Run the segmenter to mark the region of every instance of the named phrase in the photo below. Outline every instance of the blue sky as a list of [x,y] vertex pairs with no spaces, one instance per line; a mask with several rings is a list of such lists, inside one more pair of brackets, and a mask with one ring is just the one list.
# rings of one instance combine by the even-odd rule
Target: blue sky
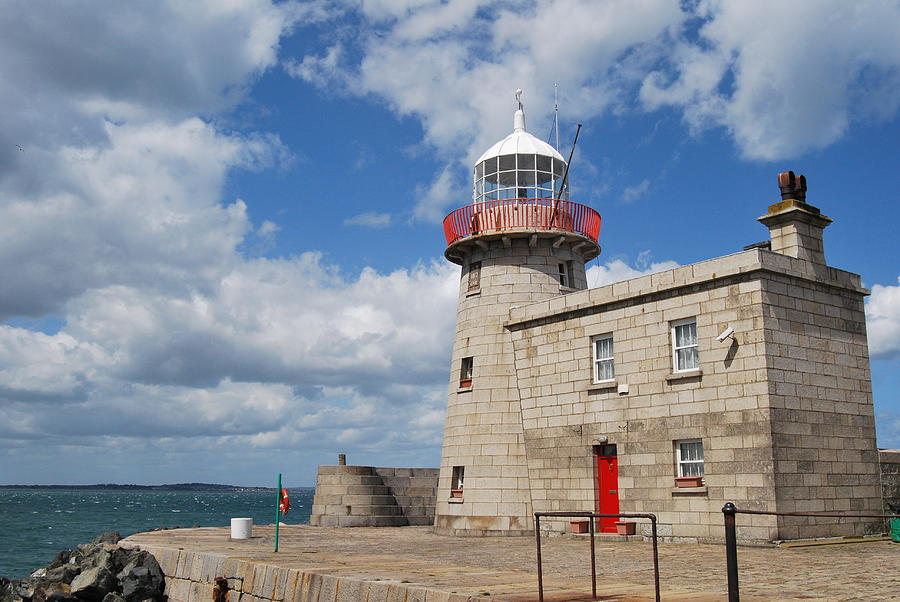
[[316,466],[343,451],[362,464],[430,466],[438,465],[459,268],[443,261],[442,216],[470,201],[470,164],[488,146],[511,131],[515,88],[522,88],[529,131],[547,140],[552,127],[554,83],[559,86],[562,153],[567,154],[577,123],[584,124],[570,175],[573,200],[594,206],[603,216],[602,255],[588,266],[593,285],[735,252],[768,236],[755,219],[779,198],[774,176],[789,169],[808,176],[809,200],[835,221],[824,233],[829,264],[860,274],[872,292],[867,308],[879,447],[900,447],[900,249],[897,235],[900,80],[897,2],[766,2],[385,0],[174,2],[67,7],[11,3],[0,16],[0,254],[0,483],[183,482],[267,483],[280,470],[290,485],[312,485]]

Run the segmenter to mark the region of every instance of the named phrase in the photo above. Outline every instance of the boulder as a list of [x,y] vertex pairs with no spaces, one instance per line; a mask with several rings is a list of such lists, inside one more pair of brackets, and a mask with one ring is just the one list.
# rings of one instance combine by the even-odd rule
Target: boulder
[[101,566],[96,566],[83,571],[75,577],[71,584],[71,591],[77,598],[90,602],[100,602],[106,594],[117,589],[118,583],[114,575],[108,570]]
[[36,589],[31,602],[79,602],[79,599],[71,593],[71,588],[68,584],[62,583],[50,583]]
[[66,565],[76,565],[80,562],[83,555],[80,551],[72,550],[61,550],[47,566],[48,571]]
[[122,594],[128,602],[140,602],[147,599],[159,600],[163,599],[165,584],[165,577],[155,558],[146,551],[133,551],[128,564],[116,576],[121,586]]
[[116,544],[122,537],[116,532],[109,532],[95,538],[90,544],[80,544],[76,550],[63,550],[45,567],[38,568],[25,579],[13,580],[0,577],[0,602],[164,602],[165,578],[155,558],[146,551],[121,549]]
[[94,544],[117,544],[122,538],[121,534],[117,531],[110,531],[97,536],[89,543]]
[[46,598],[45,602],[80,602],[80,599],[76,597],[71,593],[57,592],[53,592]]
[[43,578],[45,581],[53,583],[61,583],[70,584],[80,570],[77,566],[69,564],[65,564],[54,568],[49,568],[46,572]]

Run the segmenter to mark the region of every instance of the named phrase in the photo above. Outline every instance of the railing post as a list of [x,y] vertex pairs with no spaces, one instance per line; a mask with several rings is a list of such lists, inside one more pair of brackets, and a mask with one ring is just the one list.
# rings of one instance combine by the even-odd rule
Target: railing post
[[724,505],[722,510],[724,517],[727,572],[728,584],[728,598],[729,602],[739,602],[738,562],[737,557],[736,531],[735,522],[737,509],[733,503],[729,502]]
[[596,590],[596,572],[595,549],[595,519],[592,515],[589,519],[590,533],[591,570],[592,582],[592,598],[596,599],[597,595]]
[[542,558],[541,551],[540,528],[540,515],[535,512],[535,532],[536,546],[537,572],[539,595],[539,602],[543,602],[544,598],[542,575]]
[[655,597],[656,602],[660,602],[661,598],[660,593],[659,564],[658,551],[658,543],[657,520],[656,515],[650,515],[653,553],[654,571]]

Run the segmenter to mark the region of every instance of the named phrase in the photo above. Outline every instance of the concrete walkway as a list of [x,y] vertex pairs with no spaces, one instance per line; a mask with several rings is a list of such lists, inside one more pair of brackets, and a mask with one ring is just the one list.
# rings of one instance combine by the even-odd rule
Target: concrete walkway
[[[454,538],[433,535],[428,527],[372,528],[282,527],[279,554],[272,551],[273,527],[255,527],[253,540],[230,541],[228,528],[183,529],[136,534],[122,541],[122,545],[147,549],[156,555],[168,577],[177,572],[182,589],[169,591],[172,602],[211,600],[211,582],[215,576],[245,577],[228,583],[245,594],[238,596],[232,591],[229,602],[267,600],[369,601],[461,602],[471,600],[523,602],[537,599],[534,538]],[[739,548],[741,600],[879,600],[900,599],[900,543],[876,541],[863,543],[790,548]],[[662,600],[726,600],[724,546],[704,544],[659,544]],[[610,542],[597,540],[598,592],[602,599],[624,601],[653,600],[652,548],[648,542]],[[589,543],[584,538],[558,537],[543,539],[545,600],[590,600]],[[203,568],[190,567],[191,558]]]

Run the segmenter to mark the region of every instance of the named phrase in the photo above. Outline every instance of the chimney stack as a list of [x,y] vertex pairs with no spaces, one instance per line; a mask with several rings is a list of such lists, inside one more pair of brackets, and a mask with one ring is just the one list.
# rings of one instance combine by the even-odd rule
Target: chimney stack
[[771,251],[806,260],[817,265],[826,265],[823,241],[823,231],[833,220],[821,214],[820,210],[806,202],[807,185],[805,175],[795,176],[793,171],[778,174],[778,183],[781,193],[781,201],[769,206],[767,214],[757,219],[770,230]]

